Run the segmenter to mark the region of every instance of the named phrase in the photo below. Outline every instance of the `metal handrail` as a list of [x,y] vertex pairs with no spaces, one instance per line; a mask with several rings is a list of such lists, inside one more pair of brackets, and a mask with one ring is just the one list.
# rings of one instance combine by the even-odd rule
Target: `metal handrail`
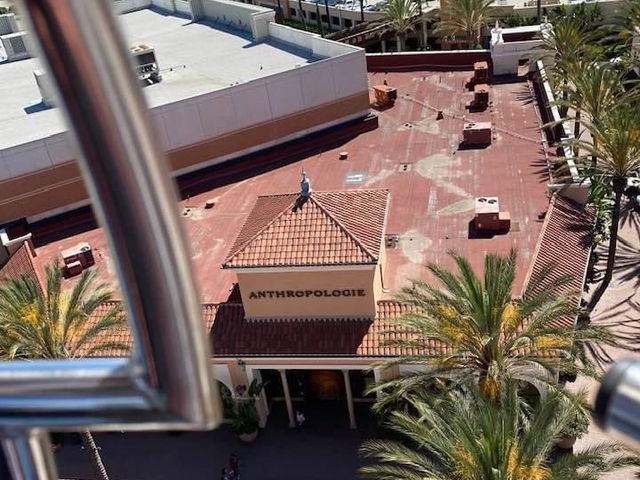
[[108,0],[22,0],[21,5],[37,38],[42,56],[58,88],[62,108],[80,151],[77,157],[99,222],[104,228],[115,262],[135,342],[131,359],[87,359],[72,361],[0,362],[0,431],[15,479],[52,480],[55,474],[41,431],[50,428],[70,430],[80,428],[104,429],[213,428],[220,420],[210,362],[210,353],[190,264],[190,258],[177,209],[177,197],[165,156],[156,144],[140,89],[135,80],[129,57]]

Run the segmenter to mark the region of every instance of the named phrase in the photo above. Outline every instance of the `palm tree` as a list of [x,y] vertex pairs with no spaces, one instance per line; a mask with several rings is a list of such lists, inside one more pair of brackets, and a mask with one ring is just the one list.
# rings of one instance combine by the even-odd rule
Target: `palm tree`
[[415,25],[418,20],[417,13],[417,6],[413,0],[387,0],[382,9],[382,13],[384,17],[384,22],[388,23],[388,30],[395,32],[397,43],[397,47],[398,51],[403,51],[407,33],[413,30]]
[[[124,328],[125,321],[121,303],[111,303],[112,293],[104,284],[96,284],[96,270],[85,271],[70,292],[62,290],[63,268],[56,263],[46,268],[46,284],[43,288],[34,276],[28,275],[8,280],[0,286],[0,352],[5,359],[68,359],[88,355],[96,355],[108,349],[129,350],[127,345],[103,340],[110,332]],[[96,476],[102,480],[109,480],[97,446],[89,430],[81,433],[84,446],[89,454]],[[105,312],[96,318],[99,309]]]
[[463,389],[456,389],[440,394],[423,393],[410,397],[410,408],[392,412],[386,425],[395,440],[369,440],[361,446],[361,454],[377,461],[361,468],[360,472],[364,477],[379,480],[422,480],[426,478],[444,480],[536,480],[597,479],[602,474],[622,467],[640,464],[638,456],[617,445],[601,445],[573,454],[566,455],[553,464],[550,457],[555,442],[577,407],[559,395],[551,395],[541,400],[536,408],[529,407],[517,393],[517,387],[509,381],[502,393],[499,406],[485,399],[474,385],[468,385]]
[[302,22],[305,29],[306,29],[306,26],[305,13],[303,9],[301,0],[298,0],[299,13],[301,22]]
[[614,200],[611,216],[611,223],[606,270],[602,282],[594,294],[588,306],[590,312],[597,305],[612,279],[615,260],[622,196],[626,188],[627,178],[640,167],[640,113],[635,105],[619,104],[598,122],[591,123],[586,126],[592,138],[597,141],[574,140],[568,143],[577,145],[586,150],[589,155],[597,159],[596,166],[594,173],[603,177],[609,184],[614,196]]
[[322,38],[324,38],[325,34],[324,33],[324,29],[322,24],[320,10],[319,5],[320,4],[316,3],[316,16],[318,31],[319,29]]
[[384,343],[407,353],[375,364],[382,368],[392,368],[399,364],[416,366],[417,373],[399,377],[376,385],[372,390],[384,393],[388,403],[404,397],[433,378],[452,377],[460,379],[478,378],[482,393],[489,398],[499,398],[504,378],[511,377],[540,386],[555,388],[555,374],[559,371],[594,375],[596,365],[586,352],[591,345],[618,345],[617,337],[606,328],[582,322],[573,327],[560,320],[576,316],[577,292],[567,291],[568,277],[552,278],[553,268],[547,268],[530,280],[521,298],[513,298],[512,292],[516,271],[516,257],[513,251],[507,256],[490,254],[485,257],[483,278],[476,276],[465,257],[451,253],[457,267],[457,273],[433,264],[427,266],[442,288],[423,281],[414,281],[412,286],[403,288],[398,300],[413,306],[412,311],[391,323]]
[[542,43],[538,48],[540,53],[537,57],[554,64],[553,72],[554,88],[556,94],[562,94],[562,102],[560,108],[560,117],[565,117],[568,110],[568,73],[571,64],[583,58],[589,50],[589,45],[595,34],[591,31],[585,31],[583,22],[578,19],[568,16],[559,18],[554,24],[552,28],[545,28],[542,33]]
[[329,7],[328,2],[328,0],[324,0],[325,9],[326,13],[327,21],[327,28],[328,32],[331,32],[331,20]]
[[465,34],[469,48],[477,48],[481,43],[482,28],[485,26],[489,19],[489,10],[494,0],[448,0],[444,9],[441,13],[441,19],[436,28],[436,32],[440,32],[447,35]]
[[[579,61],[570,63],[567,67],[568,89],[567,103],[559,100],[559,104],[573,109],[575,113],[574,120],[574,138],[581,138],[581,121],[595,125],[601,124],[605,116],[618,105],[625,105],[633,101],[634,92],[630,93],[625,92],[624,74],[614,68],[610,64],[594,61]],[[595,170],[597,157],[593,156],[591,170]],[[592,143],[597,147],[597,138],[593,138]],[[583,111],[586,115],[586,119],[580,118]],[[580,153],[576,151],[576,156]]]

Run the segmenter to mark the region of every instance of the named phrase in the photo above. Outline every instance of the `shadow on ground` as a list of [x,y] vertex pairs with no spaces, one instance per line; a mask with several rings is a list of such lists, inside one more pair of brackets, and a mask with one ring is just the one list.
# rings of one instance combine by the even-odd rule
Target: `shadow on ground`
[[[231,433],[226,425],[213,432],[181,433],[107,433],[94,435],[111,479],[118,480],[217,480],[231,453],[239,455],[242,480],[348,480],[358,479],[357,470],[361,463],[356,452],[362,441],[372,436],[375,428],[368,412],[369,404],[355,404],[360,428],[356,430],[349,430],[346,408],[321,410],[313,408],[304,412],[308,420],[300,431],[287,428],[286,413],[283,403],[275,403],[268,424],[254,444],[243,444]],[[83,479],[94,478],[87,456],[78,443],[68,436],[64,446],[56,455],[60,476],[66,479]]]

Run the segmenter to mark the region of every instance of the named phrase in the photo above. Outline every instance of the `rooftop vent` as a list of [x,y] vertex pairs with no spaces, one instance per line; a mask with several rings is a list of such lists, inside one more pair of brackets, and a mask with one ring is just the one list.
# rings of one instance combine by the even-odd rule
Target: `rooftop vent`
[[399,243],[399,235],[395,234],[386,234],[385,237],[385,244],[386,248],[388,248],[392,249],[397,248],[397,247]]
[[48,107],[52,107],[55,105],[54,98],[54,91],[51,82],[50,78],[46,72],[42,70],[34,70],[33,73],[35,80],[42,98],[42,103]]
[[311,182],[307,177],[305,172],[303,169],[302,174],[302,178],[300,184],[301,189],[300,191],[300,195],[304,197],[310,197],[312,193]]
[[347,184],[362,184],[364,181],[366,177],[366,173],[364,172],[351,172],[347,173],[344,179],[344,183]]

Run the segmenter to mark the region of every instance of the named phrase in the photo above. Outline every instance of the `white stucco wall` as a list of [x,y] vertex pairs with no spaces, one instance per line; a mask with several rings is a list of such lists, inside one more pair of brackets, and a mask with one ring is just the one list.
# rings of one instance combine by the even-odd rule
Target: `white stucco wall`
[[541,40],[511,41],[505,41],[503,36],[508,34],[525,33],[534,33],[540,31],[541,25],[531,27],[505,28],[496,27],[491,30],[491,46],[490,46],[493,69],[493,75],[514,75],[518,73],[519,61],[522,59],[532,59],[537,55],[536,48],[541,44]]
[[149,8],[152,4],[152,0],[114,0],[113,5],[114,11],[117,15],[145,8]]
[[157,107],[152,110],[152,118],[162,147],[171,150],[219,136],[250,126],[263,123],[359,93],[367,91],[366,61],[364,51],[352,49],[349,54],[326,59],[290,70],[223,89],[172,104]]
[[228,26],[251,32],[254,41],[258,41],[267,37],[269,33],[268,28],[268,23],[275,20],[275,10],[248,4],[241,3],[230,0],[200,0],[202,5],[202,10],[204,17]]

